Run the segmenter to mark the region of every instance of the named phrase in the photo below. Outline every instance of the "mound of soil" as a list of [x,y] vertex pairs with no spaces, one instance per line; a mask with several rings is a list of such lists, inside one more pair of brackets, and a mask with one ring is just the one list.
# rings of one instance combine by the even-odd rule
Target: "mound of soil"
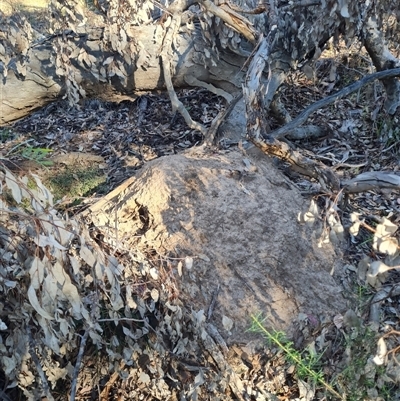
[[301,312],[315,319],[333,315],[346,309],[341,288],[330,273],[340,274],[340,258],[330,244],[318,245],[321,229],[298,224],[297,214],[307,209],[309,204],[275,167],[270,159],[265,157],[257,161],[257,166],[237,150],[211,155],[195,149],[184,154],[162,157],[147,163],[138,173],[96,204],[90,210],[92,221],[116,247],[120,243],[141,249],[154,250],[171,262],[180,297],[188,310],[209,310],[210,304],[214,305],[211,320],[229,342],[238,342],[250,337],[246,331],[250,323],[250,315],[261,312],[266,318],[266,326],[292,333],[292,323]]

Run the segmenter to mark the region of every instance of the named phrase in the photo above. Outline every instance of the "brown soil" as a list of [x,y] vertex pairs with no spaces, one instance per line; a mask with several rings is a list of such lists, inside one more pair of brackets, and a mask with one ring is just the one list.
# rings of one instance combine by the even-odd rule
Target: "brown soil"
[[[340,259],[330,244],[317,245],[322,230],[316,226],[310,228],[297,223],[297,214],[308,208],[308,203],[274,166],[268,156],[257,162],[257,167],[249,164],[249,160],[237,150],[211,154],[198,148],[179,155],[163,157],[147,163],[137,175],[91,208],[91,219],[97,227],[118,227],[117,238],[128,246],[155,251],[164,257],[175,258],[173,273],[187,309],[207,311],[219,285],[220,290],[211,320],[229,342],[242,342],[252,338],[246,331],[250,324],[250,315],[260,313],[267,317],[266,326],[292,333],[292,323],[301,311],[314,320],[346,310],[340,287],[329,273],[340,266]],[[101,228],[106,239],[115,242],[116,234],[114,228],[107,232]],[[233,327],[221,324],[224,315],[233,321]],[[178,261],[183,261],[183,274],[178,274]]]

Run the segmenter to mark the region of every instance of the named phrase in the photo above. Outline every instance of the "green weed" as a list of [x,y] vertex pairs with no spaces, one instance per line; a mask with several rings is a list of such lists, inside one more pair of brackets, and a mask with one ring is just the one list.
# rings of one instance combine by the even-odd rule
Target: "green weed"
[[59,200],[66,196],[70,199],[91,195],[95,191],[99,192],[104,186],[106,178],[102,170],[95,168],[90,168],[76,169],[68,168],[55,175],[53,175],[46,180],[46,184],[50,186],[54,195],[55,199]]
[[326,390],[340,400],[345,400],[324,378],[324,376],[321,370],[320,361],[322,354],[317,355],[302,353],[295,349],[292,342],[288,341],[284,333],[279,331],[268,331],[263,324],[263,320],[260,315],[258,316],[252,316],[252,324],[250,330],[256,332],[261,333],[268,342],[270,344],[278,347],[285,355],[288,362],[296,366],[299,379],[305,379],[310,380],[314,384],[322,385]]
[[374,354],[376,344],[375,333],[368,328],[362,327],[360,329],[356,329],[345,335],[345,362],[346,366],[341,373],[337,376],[336,381],[343,390],[348,401],[354,401],[368,398],[368,389],[375,388],[375,376],[373,370],[375,366],[372,362],[367,360]]
[[39,164],[45,167],[48,167],[53,165],[52,161],[47,159],[50,154],[52,151],[51,149],[43,148],[37,148],[29,146],[27,146],[20,150],[20,155],[26,159],[34,161]]

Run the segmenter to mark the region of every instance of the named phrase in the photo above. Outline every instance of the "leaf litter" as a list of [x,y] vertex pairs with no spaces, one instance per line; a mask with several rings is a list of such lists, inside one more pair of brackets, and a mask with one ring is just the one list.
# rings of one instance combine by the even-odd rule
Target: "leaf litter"
[[[118,105],[89,100],[81,109],[66,110],[61,104],[54,103],[12,126],[13,140],[1,144],[3,154],[10,155],[1,181],[9,193],[3,191],[1,241],[3,247],[1,273],[4,300],[1,317],[2,343],[2,366],[7,379],[8,392],[16,397],[16,385],[21,388],[26,398],[37,399],[38,384],[32,359],[23,352],[25,345],[32,339],[51,390],[58,400],[66,399],[64,384],[71,381],[82,334],[88,332],[91,341],[84,353],[77,381],[79,400],[99,399],[95,386],[100,385],[100,399],[178,398],[183,394],[189,399],[240,399],[241,391],[254,399],[296,399],[312,399],[313,389],[296,377],[278,351],[267,347],[231,344],[226,348],[207,334],[212,332],[201,311],[188,313],[188,298],[182,299],[176,277],[170,273],[176,269],[178,277],[188,280],[200,266],[214,260],[204,251],[174,260],[146,247],[139,249],[124,247],[125,238],[109,238],[107,242],[93,235],[92,229],[77,219],[63,216],[53,209],[54,199],[39,178],[48,167],[26,158],[26,153],[9,153],[14,146],[28,140],[32,149],[53,149],[52,156],[76,152],[99,155],[105,163],[108,189],[112,189],[158,156],[172,155],[199,143],[202,138],[195,132],[187,130],[180,118],[169,114],[169,99],[147,94],[135,103],[125,102]],[[376,334],[378,348],[370,354],[375,364],[386,366],[386,381],[398,385],[398,366],[394,361],[398,347],[399,289],[397,230],[400,197],[396,192],[384,193],[370,192],[348,196],[348,208],[360,214],[356,219],[347,209],[336,211],[315,197],[307,211],[298,218],[311,225],[319,220],[326,224],[328,242],[341,242],[342,227],[352,227],[352,245],[347,252],[349,266],[362,259],[365,267],[349,271],[342,279],[345,286],[353,282],[368,283],[377,290],[370,312],[380,329]],[[384,120],[382,114],[383,97],[368,98],[366,92],[349,99],[340,101],[326,112],[315,114],[313,124],[327,123],[335,134],[308,146],[319,159],[329,164],[344,178],[372,169],[398,170],[397,116]],[[292,74],[298,85],[294,96],[282,94],[292,113],[301,105],[339,87],[341,74],[348,74],[354,63],[361,72],[362,61],[353,54],[348,63],[340,60],[334,74],[328,73],[335,81],[319,88],[299,73]],[[299,318],[294,334],[298,347],[315,337],[319,352],[332,344],[341,329],[320,316]],[[204,92],[183,92],[201,121],[210,121],[221,106],[216,98],[214,109],[209,107],[209,95]],[[216,333],[235,329],[235,319],[228,313],[222,316]],[[340,366],[339,350],[332,349],[324,356]],[[25,177],[30,170],[36,171],[36,188],[30,187]],[[293,176],[301,189],[310,190],[309,184]],[[367,363],[365,373],[374,378],[373,365]],[[145,103],[163,105],[164,109],[147,107]],[[30,337],[24,329],[28,325],[35,328]],[[142,238],[146,228],[137,231],[137,239]],[[246,197],[252,194],[242,182]],[[347,329],[353,330],[358,324],[348,323]],[[194,289],[189,286],[183,290],[188,294]],[[376,390],[385,384],[376,382]],[[219,348],[228,350],[226,354],[220,353]],[[322,399],[318,391],[313,398]],[[321,66],[317,74],[325,74]],[[96,201],[96,194],[87,205]],[[12,211],[19,218],[10,218]],[[373,307],[379,304],[379,314]]]

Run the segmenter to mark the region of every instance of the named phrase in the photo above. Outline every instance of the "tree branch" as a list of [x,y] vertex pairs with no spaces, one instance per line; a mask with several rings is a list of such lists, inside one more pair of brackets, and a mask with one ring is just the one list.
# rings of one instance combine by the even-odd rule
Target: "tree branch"
[[74,368],[72,381],[71,390],[70,401],[75,401],[76,392],[77,388],[77,381],[80,369],[86,344],[86,343],[89,333],[90,328],[87,328],[84,333],[83,337],[82,337],[78,355],[76,363]]
[[[186,6],[186,1],[177,1],[175,12],[172,18],[168,17],[170,20],[170,24],[166,30],[166,31],[160,56],[162,63],[165,84],[172,104],[173,111],[178,111],[183,117],[187,125],[191,128],[200,131],[204,136],[207,131],[203,125],[193,120],[184,105],[179,100],[173,87],[171,70],[172,48],[173,39],[178,32],[181,22],[181,14]],[[179,5],[181,2],[181,9],[179,9]]]
[[253,27],[250,21],[238,13],[227,7],[227,4],[224,4],[224,8],[219,7],[215,5],[212,1],[208,0],[199,0],[199,4],[200,4],[208,11],[214,15],[222,20],[233,29],[241,34],[251,43],[255,44],[260,36],[259,32],[255,29]]
[[243,88],[243,92],[246,104],[247,126],[247,131],[248,139],[265,153],[271,155],[275,156],[289,163],[293,169],[300,173],[319,180],[323,188],[328,191],[332,190],[336,192],[340,190],[340,183],[333,171],[321,163],[309,159],[290,147],[287,143],[281,142],[271,136],[268,141],[264,140],[264,136],[268,129],[266,123],[264,101],[265,98],[264,93],[269,91],[268,86],[272,79],[272,73],[270,72],[267,86],[260,85],[261,78],[269,53],[269,45],[267,39],[262,40],[248,70]]
[[379,79],[379,80],[387,78],[400,76],[400,68],[393,69],[377,72],[366,76],[358,81],[329,96],[314,103],[301,112],[297,117],[283,127],[273,131],[267,136],[267,140],[278,139],[284,138],[288,132],[292,131],[299,126],[305,123],[311,114],[320,109],[358,90],[367,84],[376,80]]
[[400,176],[393,173],[383,172],[377,172],[373,171],[360,174],[354,178],[350,180],[345,180],[340,183],[345,193],[357,193],[375,189],[400,189]]

